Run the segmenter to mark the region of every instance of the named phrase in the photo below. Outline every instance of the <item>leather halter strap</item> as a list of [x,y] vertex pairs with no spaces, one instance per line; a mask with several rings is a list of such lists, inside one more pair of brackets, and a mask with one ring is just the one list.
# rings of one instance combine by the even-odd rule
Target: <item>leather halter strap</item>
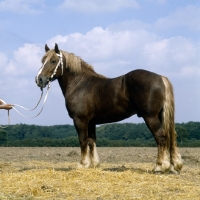
[[59,58],[59,63],[58,61],[57,65],[54,70],[53,74],[51,76],[51,80],[52,80],[54,76],[57,72],[58,67],[60,66],[62,71],[61,76],[63,75],[63,57],[61,51],[60,54],[56,54]]

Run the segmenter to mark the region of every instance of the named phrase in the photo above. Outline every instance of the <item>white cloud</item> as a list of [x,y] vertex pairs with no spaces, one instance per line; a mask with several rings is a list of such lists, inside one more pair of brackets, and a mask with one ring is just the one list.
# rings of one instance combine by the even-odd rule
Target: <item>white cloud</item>
[[152,34],[145,31],[146,30],[130,31],[113,31],[108,29],[104,29],[100,27],[96,27],[88,32],[84,36],[84,34],[77,33],[64,36],[59,35],[54,37],[46,42],[52,46],[56,43],[60,43],[60,47],[75,53],[89,59],[101,60],[105,60],[109,57],[122,55],[126,52],[130,50],[137,51],[134,47],[139,48],[139,45],[144,44],[147,40],[151,40]]
[[104,62],[97,62],[92,64],[95,66],[95,70],[101,74],[105,75],[107,77],[113,78],[119,76],[123,74],[125,74],[130,70],[126,69],[131,67],[130,66],[134,67],[133,66],[131,61],[125,60],[115,59],[117,60],[113,60]]
[[175,12],[166,17],[162,18],[159,19],[155,24],[156,27],[159,28],[166,29],[170,28],[185,27],[189,28],[191,30],[195,31],[199,31],[200,29],[200,22],[199,24],[200,18],[200,7],[192,5],[182,8],[179,9]]
[[43,5],[43,0],[4,0],[0,2],[0,11],[8,12],[7,11],[16,13],[25,14],[23,13],[30,14],[36,14],[41,12],[41,10],[40,10]]
[[200,53],[199,44],[196,44],[191,41],[186,39],[187,38],[179,37],[174,37],[172,38],[159,40],[151,43],[146,44],[144,50],[144,56],[148,66],[157,69],[161,69],[158,71],[161,71],[175,74],[180,75],[189,75],[192,73],[188,74],[184,73],[179,74],[184,68],[188,68],[188,66],[194,66],[196,65],[195,69],[199,68],[198,64],[200,63],[199,55]]
[[73,1],[69,0],[65,0],[59,7],[59,9],[70,10],[78,12],[86,13],[89,12],[95,13],[98,12],[115,12],[125,8],[130,8],[135,9],[139,8],[139,5],[136,0],[96,0],[95,1],[91,0],[83,0],[85,1],[79,0],[75,0]]
[[14,58],[11,59],[8,64],[4,69],[5,73],[13,76],[18,76],[24,74],[29,74],[33,72],[38,70],[40,65],[41,65],[41,61],[42,53],[44,52],[41,46],[34,44],[24,44],[24,46],[19,48],[18,50],[14,52]]

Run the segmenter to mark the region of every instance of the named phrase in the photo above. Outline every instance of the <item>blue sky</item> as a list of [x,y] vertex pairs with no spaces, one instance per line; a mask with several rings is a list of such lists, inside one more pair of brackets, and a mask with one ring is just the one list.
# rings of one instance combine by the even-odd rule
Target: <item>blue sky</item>
[[[185,1],[159,0],[61,0],[54,1],[49,0],[0,0],[0,98],[9,103],[16,103],[30,108],[34,107],[38,100],[40,95],[40,90],[36,85],[34,79],[41,65],[41,59],[44,54],[44,45],[47,43],[50,48],[54,47],[55,42],[59,44],[60,49],[73,53],[92,65],[97,72],[108,77],[115,77],[121,75],[138,68],[148,70],[168,77],[171,81],[174,87],[176,110],[176,122],[200,121],[200,41],[199,37],[200,29],[200,2],[196,0]],[[57,82],[52,83],[50,92],[44,110],[39,117],[32,119],[26,119],[20,116],[13,110],[11,112],[11,124],[21,123],[45,125],[66,124],[72,124],[72,120],[68,116],[62,94]],[[0,111],[0,124],[6,124],[7,120],[6,111]],[[144,121],[134,116],[124,121],[136,123]],[[31,116],[36,113],[24,112],[23,113]]]

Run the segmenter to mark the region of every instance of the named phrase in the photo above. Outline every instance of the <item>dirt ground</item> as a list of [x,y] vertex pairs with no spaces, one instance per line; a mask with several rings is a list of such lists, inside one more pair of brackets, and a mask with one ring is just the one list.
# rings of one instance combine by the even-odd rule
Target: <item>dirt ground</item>
[[[37,161],[60,162],[79,162],[80,158],[80,149],[75,147],[57,147],[59,148],[51,147],[44,147],[40,148],[34,147],[0,147],[0,162],[14,162]],[[123,164],[132,162],[135,163],[152,163],[152,167],[155,163],[157,154],[157,148],[148,148],[126,147],[98,147],[97,149],[100,159],[100,163],[110,163]],[[179,152],[181,153],[182,158],[184,161],[184,165],[188,166],[192,165],[193,166],[200,166],[200,148],[179,148]]]
[[180,148],[179,150],[185,163],[180,175],[154,175],[151,171],[155,165],[156,160],[157,148],[112,147],[108,148],[98,147],[97,149],[100,159],[101,164],[99,169],[78,169],[78,165],[80,158],[80,148],[60,147],[61,148],[47,147],[40,148],[34,147],[30,148],[24,147],[0,147],[0,199],[18,200],[55,199],[93,200],[122,199],[179,199],[189,199],[200,200],[200,148]]

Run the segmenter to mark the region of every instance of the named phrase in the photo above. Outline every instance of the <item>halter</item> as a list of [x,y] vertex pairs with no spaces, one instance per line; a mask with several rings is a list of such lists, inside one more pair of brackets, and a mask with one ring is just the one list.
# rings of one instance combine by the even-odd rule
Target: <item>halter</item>
[[51,82],[54,76],[57,72],[57,70],[60,64],[60,66],[62,71],[61,76],[63,75],[63,57],[61,52],[60,50],[60,54],[56,54],[58,53],[55,54],[59,57],[59,60],[56,67],[55,68],[54,72],[53,73],[50,78],[51,78]]
[[[15,108],[13,107],[15,106],[16,106],[28,111],[33,111],[39,104],[42,98],[43,94],[43,88],[41,87],[42,92],[39,101],[36,106],[32,109],[28,109],[24,107],[17,104],[12,104],[13,108],[17,113],[26,118],[33,118],[37,117],[41,113],[43,109],[48,96],[48,93],[50,89],[50,82],[52,82],[54,76],[57,72],[58,67],[60,66],[62,71],[61,76],[63,75],[63,57],[61,51],[60,54],[55,53],[59,58],[59,60],[56,67],[55,67],[54,71],[50,77],[50,79],[48,76],[47,82],[48,80],[48,85],[45,97],[44,98],[43,105],[39,113],[35,116],[29,117],[22,114]],[[9,109],[8,112],[8,125],[6,126],[0,126],[0,128],[5,128],[10,124],[10,120]],[[38,73],[38,75],[39,75],[41,71],[42,71],[44,67],[47,62],[47,60],[46,60],[40,69]],[[2,99],[1,101],[5,104],[6,104]],[[38,76],[37,77],[38,80]]]

